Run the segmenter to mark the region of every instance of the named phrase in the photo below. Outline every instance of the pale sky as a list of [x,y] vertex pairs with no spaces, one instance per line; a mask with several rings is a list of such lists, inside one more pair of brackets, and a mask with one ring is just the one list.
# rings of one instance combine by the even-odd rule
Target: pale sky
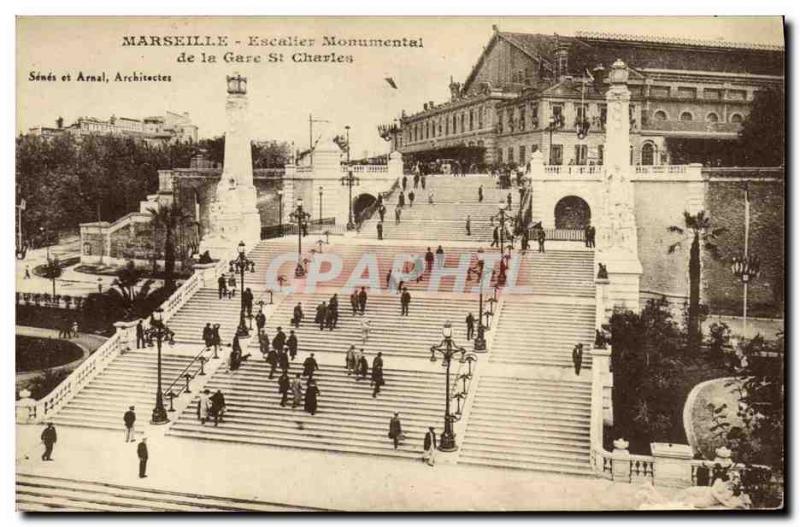
[[[52,126],[60,115],[67,125],[82,115],[107,119],[110,115],[138,118],[170,111],[189,112],[202,138],[223,134],[225,126],[225,76],[236,71],[247,77],[253,138],[295,141],[300,149],[308,145],[308,114],[331,121],[332,130],[343,130],[349,123],[354,155],[384,153],[388,145],[377,136],[376,124],[390,121],[404,109],[409,113],[420,110],[424,101],[442,102],[450,98],[447,85],[451,76],[463,83],[492,34],[492,23],[505,31],[571,35],[580,30],[783,45],[782,19],[775,17],[661,17],[639,18],[632,17],[404,18],[82,18],[19,19],[17,29],[17,131],[36,126]],[[172,75],[172,83],[127,83],[29,82],[29,72],[77,75],[78,70],[85,73],[130,74],[134,72]],[[122,47],[123,35],[196,35],[228,35],[229,47]],[[320,46],[323,35],[351,38],[423,38],[424,48],[353,48]],[[315,47],[247,47],[248,37],[296,36],[316,39]],[[279,64],[225,64],[220,58],[225,51],[251,56],[283,51],[286,62]],[[353,55],[353,64],[294,64],[289,57],[295,52]],[[203,51],[221,56],[216,64],[177,64],[176,59],[182,51],[199,55]],[[383,78],[392,76],[399,89],[391,89]]]

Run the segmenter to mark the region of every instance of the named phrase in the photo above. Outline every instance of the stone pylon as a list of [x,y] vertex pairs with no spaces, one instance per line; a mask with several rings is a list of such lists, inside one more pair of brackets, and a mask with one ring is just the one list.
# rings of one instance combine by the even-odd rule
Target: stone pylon
[[252,248],[260,239],[261,222],[256,204],[257,192],[253,182],[251,140],[248,123],[248,102],[246,94],[246,79],[238,75],[227,76],[227,91],[228,95],[226,105],[227,127],[225,135],[224,169],[216,190],[216,199],[211,203],[209,231],[201,242],[201,251],[210,250],[213,257],[225,256],[219,252],[231,252],[240,241],[244,241],[248,248]]
[[612,85],[606,94],[607,110],[605,171],[601,195],[602,208],[597,227],[597,243],[596,262],[606,265],[609,276],[608,302],[613,306],[622,306],[639,311],[639,280],[643,269],[638,257],[637,226],[635,216],[635,202],[630,161],[630,121],[629,110],[631,94],[627,86],[628,74],[627,66],[618,59],[612,66],[609,76]]

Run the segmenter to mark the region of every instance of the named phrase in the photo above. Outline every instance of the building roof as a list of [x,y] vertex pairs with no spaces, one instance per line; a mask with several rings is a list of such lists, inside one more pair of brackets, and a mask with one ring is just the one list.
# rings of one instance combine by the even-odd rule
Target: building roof
[[635,35],[616,33],[577,31],[576,38],[581,39],[591,39],[621,41],[645,43],[655,43],[696,47],[702,47],[759,50],[770,51],[784,51],[784,46],[764,44],[760,43],[732,42],[724,40],[707,40],[673,37],[666,37],[650,35]]

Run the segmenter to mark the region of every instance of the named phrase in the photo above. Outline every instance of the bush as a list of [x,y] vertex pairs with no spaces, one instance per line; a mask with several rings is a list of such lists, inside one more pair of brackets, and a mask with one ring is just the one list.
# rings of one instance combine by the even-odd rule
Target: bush
[[83,354],[83,350],[73,342],[49,338],[41,338],[17,335],[15,346],[15,368],[17,372],[27,372],[37,370],[42,370],[69,363],[80,358]]
[[70,372],[65,370],[48,370],[31,380],[28,384],[27,389],[31,391],[31,397],[36,400],[40,400],[45,397],[65,379],[69,376]]

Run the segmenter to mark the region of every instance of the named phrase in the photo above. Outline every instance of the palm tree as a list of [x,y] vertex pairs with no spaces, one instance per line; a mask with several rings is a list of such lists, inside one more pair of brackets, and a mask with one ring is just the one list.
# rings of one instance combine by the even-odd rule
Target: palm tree
[[53,297],[57,296],[56,295],[56,281],[62,274],[62,269],[59,262],[58,257],[52,259],[48,259],[46,264],[41,269],[42,276],[46,278],[51,280],[52,284]]
[[149,209],[153,221],[154,227],[163,227],[165,234],[164,244],[165,276],[165,288],[172,290],[175,286],[174,274],[175,262],[175,232],[177,228],[190,219],[189,215],[174,201],[169,205],[162,205],[157,209]]
[[117,287],[125,303],[132,304],[136,293],[135,288],[141,278],[143,273],[140,270],[136,269],[133,261],[129,261],[125,267],[117,272],[115,280],[110,284]]
[[671,254],[685,242],[691,241],[689,259],[689,303],[687,327],[689,337],[688,341],[690,349],[695,350],[700,341],[699,315],[700,307],[701,261],[701,247],[713,258],[719,257],[716,237],[725,232],[724,228],[713,229],[710,217],[702,210],[693,215],[688,212],[684,212],[684,227],[672,225],[666,229],[670,232],[678,234],[683,237],[669,246],[667,253]]

